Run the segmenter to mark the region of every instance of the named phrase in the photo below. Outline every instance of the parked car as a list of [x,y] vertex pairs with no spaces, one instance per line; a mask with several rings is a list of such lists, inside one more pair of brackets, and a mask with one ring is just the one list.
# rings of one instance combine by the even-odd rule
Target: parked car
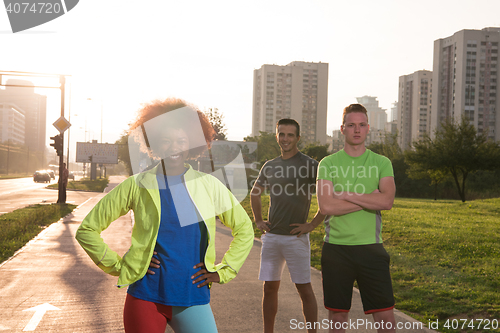
[[68,180],[69,179],[75,180],[75,176],[73,172],[69,172],[68,176]]
[[53,170],[46,170],[49,174],[52,179],[55,179],[55,174]]
[[48,172],[44,170],[39,170],[41,171],[36,171],[33,176],[34,183],[35,182],[49,182],[51,181],[51,177]]

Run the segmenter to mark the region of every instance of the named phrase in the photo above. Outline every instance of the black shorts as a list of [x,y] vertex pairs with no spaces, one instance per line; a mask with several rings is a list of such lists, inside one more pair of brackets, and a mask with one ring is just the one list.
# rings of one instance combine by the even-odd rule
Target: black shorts
[[331,311],[347,312],[351,309],[352,292],[355,279],[358,284],[365,313],[370,313],[384,311],[394,308],[395,303],[393,294],[392,283],[389,269],[390,259],[389,255],[381,244],[357,245],[353,246],[324,243],[323,245],[321,261],[324,299],[324,306]]

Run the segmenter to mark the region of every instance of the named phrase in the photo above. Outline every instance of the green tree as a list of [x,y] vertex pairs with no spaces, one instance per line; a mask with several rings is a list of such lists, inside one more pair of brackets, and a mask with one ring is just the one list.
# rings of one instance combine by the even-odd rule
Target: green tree
[[123,164],[128,175],[132,175],[133,173],[130,158],[128,146],[128,135],[125,131],[122,135],[122,136],[114,143],[119,145],[118,148],[118,159],[119,163]]
[[226,126],[224,122],[224,115],[216,108],[209,108],[208,110],[204,112],[205,114],[208,118],[214,129],[216,133],[215,140],[227,140],[227,131]]
[[464,116],[460,122],[456,123],[451,120],[447,120],[441,123],[440,129],[436,130],[434,139],[427,135],[420,141],[413,142],[413,149],[405,152],[405,161],[409,164],[411,168],[420,172],[429,171],[435,174],[443,173],[451,175],[455,183],[462,202],[466,202],[466,180],[469,175],[479,170],[494,170],[499,168],[500,164],[500,146],[496,143],[487,139],[487,131],[478,134],[475,127]]
[[275,134],[270,133],[261,131],[259,136],[248,136],[244,138],[244,141],[249,142],[257,142],[257,160],[261,166],[267,160],[273,159],[281,154],[280,148],[276,140]]
[[396,193],[398,197],[421,197],[427,194],[423,189],[425,189],[421,181],[419,182],[410,179],[407,174],[408,166],[405,162],[403,153],[397,142],[398,133],[392,134],[387,133],[382,142],[374,142],[367,146],[367,148],[378,154],[385,156],[391,160],[394,174],[394,178],[396,186]]
[[442,170],[427,170],[421,169],[421,164],[413,164],[407,168],[406,172],[408,176],[412,179],[423,179],[425,178],[430,179],[430,186],[434,185],[434,200],[437,200],[438,185],[447,179],[449,175],[446,171]]
[[301,152],[318,161],[320,161],[325,157],[329,155],[328,150],[328,144],[322,145],[315,143],[314,144],[310,143],[305,147],[301,150]]
[[440,171],[421,170],[417,168],[417,165],[408,165],[404,159],[404,154],[397,142],[397,133],[393,134],[386,133],[384,141],[380,143],[378,142],[370,144],[368,148],[377,153],[385,156],[389,158],[393,164],[396,184],[398,190],[407,196],[412,192],[416,192],[420,195],[428,193],[422,191],[422,183],[417,183],[410,180],[418,180],[426,178],[431,180],[430,185],[434,185],[434,197],[437,201],[437,185],[446,179],[447,175]]
[[367,148],[378,154],[388,157],[392,161],[404,158],[403,153],[400,147],[397,142],[397,133],[394,134],[386,133],[383,142],[374,142],[367,146]]

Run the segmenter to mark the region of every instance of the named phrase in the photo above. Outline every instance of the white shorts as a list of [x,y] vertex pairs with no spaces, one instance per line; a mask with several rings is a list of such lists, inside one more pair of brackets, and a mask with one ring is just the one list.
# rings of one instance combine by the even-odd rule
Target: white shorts
[[296,284],[303,284],[311,282],[310,253],[310,249],[309,234],[304,234],[299,237],[295,235],[283,235],[267,233],[261,236],[262,245],[260,265],[259,280],[264,281],[280,281],[285,262],[286,261],[292,282]]

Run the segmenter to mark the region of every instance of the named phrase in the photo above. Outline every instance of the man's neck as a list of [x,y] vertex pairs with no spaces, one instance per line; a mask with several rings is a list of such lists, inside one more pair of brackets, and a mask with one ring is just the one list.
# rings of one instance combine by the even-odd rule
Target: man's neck
[[288,159],[294,156],[299,152],[298,148],[296,148],[290,151],[286,152],[281,151],[281,155],[282,159]]
[[360,145],[353,145],[345,144],[344,149],[344,150],[349,156],[353,157],[357,157],[362,155],[366,150],[365,144],[364,143]]

